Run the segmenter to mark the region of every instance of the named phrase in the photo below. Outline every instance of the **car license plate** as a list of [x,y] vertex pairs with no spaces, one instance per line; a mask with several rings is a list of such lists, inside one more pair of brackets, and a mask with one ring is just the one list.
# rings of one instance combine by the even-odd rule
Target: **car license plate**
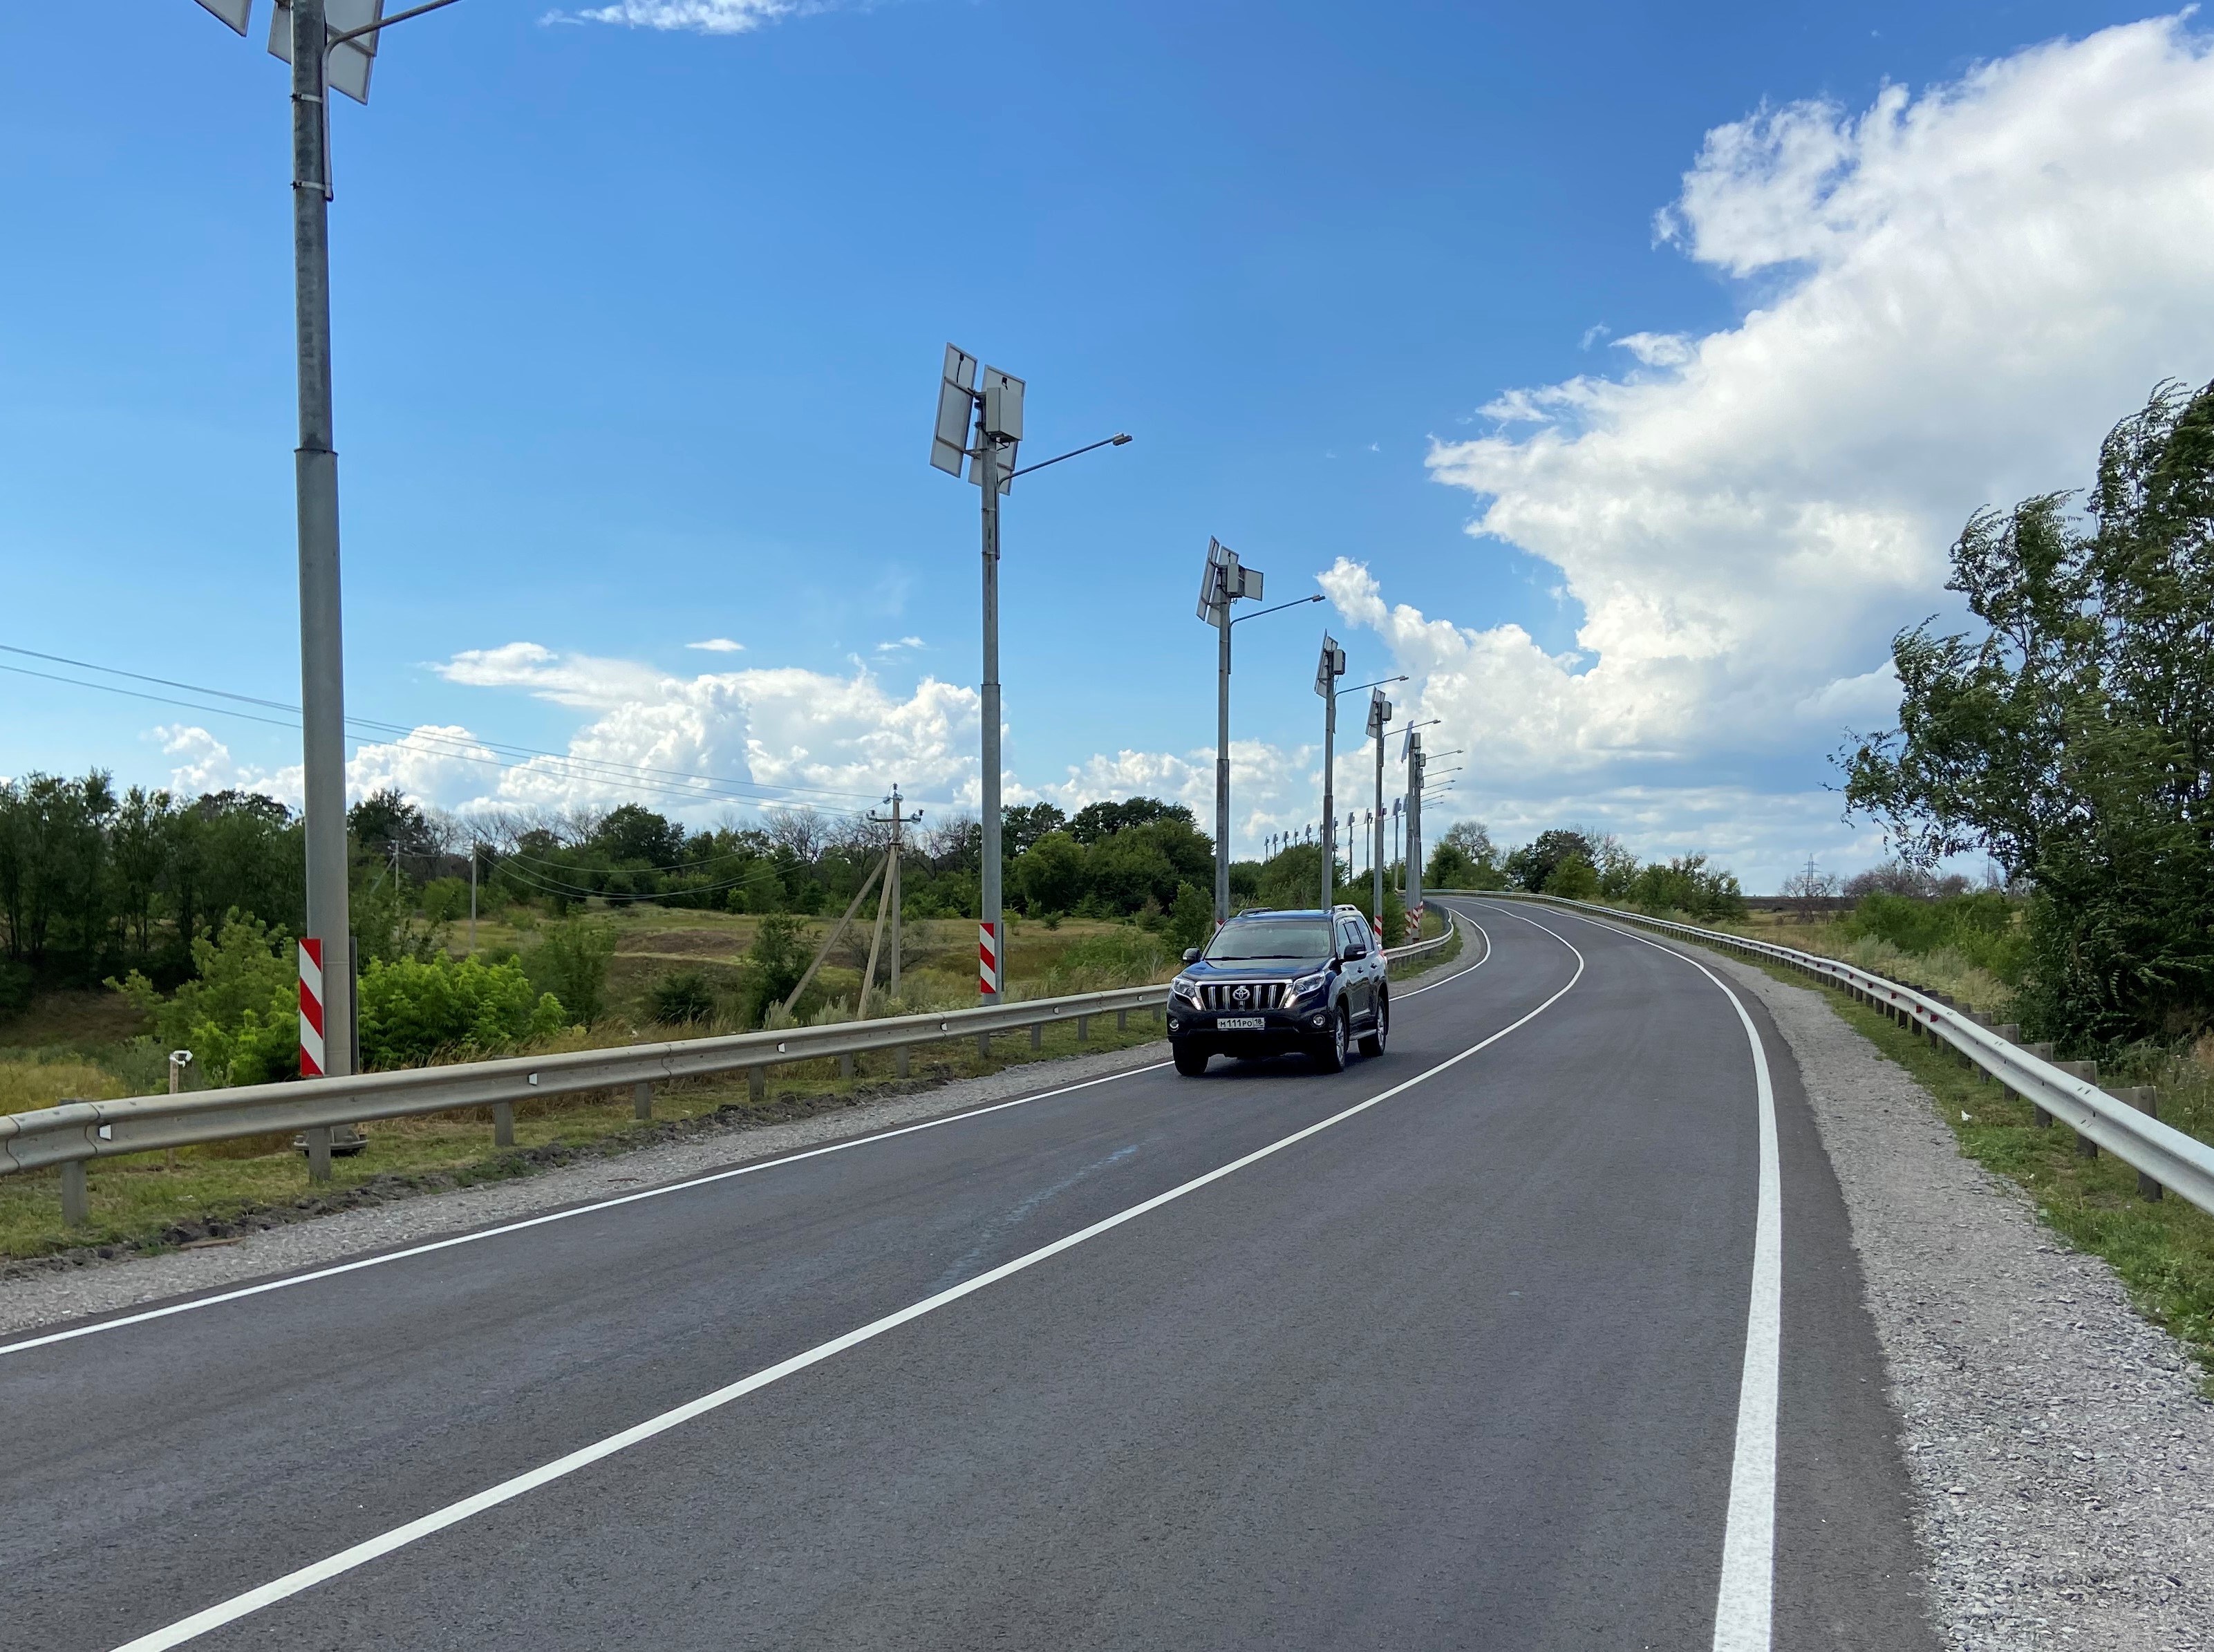
[[1265,1017],[1254,1015],[1224,1015],[1218,1018],[1216,1025],[1219,1030],[1236,1031],[1254,1030],[1264,1030],[1267,1024]]

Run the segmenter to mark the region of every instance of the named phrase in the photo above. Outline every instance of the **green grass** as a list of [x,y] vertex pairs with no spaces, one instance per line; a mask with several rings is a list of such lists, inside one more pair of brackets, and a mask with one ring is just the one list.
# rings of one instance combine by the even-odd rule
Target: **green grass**
[[[2139,1198],[2137,1172],[2113,1156],[2079,1157],[2074,1132],[2060,1123],[2040,1129],[2031,1104],[2011,1096],[1941,1042],[1916,1035],[1846,994],[1783,966],[1754,961],[1779,980],[1821,991],[1839,1017],[1921,1086],[1969,1159],[2018,1183],[2034,1197],[2039,1220],[2076,1249],[2098,1256],[2112,1265],[2141,1314],[2176,1337],[2209,1373],[2214,1373],[2214,1218],[2173,1194],[2156,1202]],[[2162,1118],[2202,1140],[2214,1139],[2214,1082],[2188,1058],[2176,1058],[2161,1098]],[[2214,1400],[2214,1374],[2200,1384],[2205,1397]]]

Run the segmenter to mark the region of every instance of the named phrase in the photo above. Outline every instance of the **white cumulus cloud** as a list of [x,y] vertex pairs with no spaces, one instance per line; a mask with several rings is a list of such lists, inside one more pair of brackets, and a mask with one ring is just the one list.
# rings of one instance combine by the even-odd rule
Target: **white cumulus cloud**
[[[1857,113],[1820,101],[1765,108],[1710,132],[1660,225],[1664,244],[1748,287],[1743,318],[1703,336],[1638,330],[1613,341],[1639,364],[1625,373],[1501,391],[1485,411],[1501,423],[1490,435],[1433,444],[1432,474],[1481,499],[1471,530],[1553,563],[1582,614],[1575,650],[1550,653],[1520,627],[1465,627],[1386,600],[1367,568],[1342,560],[1322,581],[1348,616],[1378,631],[1420,679],[1416,697],[1489,775],[1537,794],[1599,796],[1624,783],[1690,789],[1722,759],[1805,757],[1886,718],[1896,698],[1886,664],[1891,633],[1945,606],[1946,548],[1972,510],[2085,480],[2101,436],[2161,379],[2214,377],[2214,61],[2185,15],[2035,46],[1921,91],[1893,85]],[[1778,876],[1794,853],[1779,841],[1762,856]]]
[[616,3],[548,13],[542,21],[548,22],[593,22],[666,31],[685,31],[714,34],[746,33],[800,11],[821,9],[796,0],[617,0]]

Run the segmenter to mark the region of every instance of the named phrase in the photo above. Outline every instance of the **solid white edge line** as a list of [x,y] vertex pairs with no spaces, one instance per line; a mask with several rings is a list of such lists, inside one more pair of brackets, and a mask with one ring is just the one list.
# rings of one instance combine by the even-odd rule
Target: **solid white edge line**
[[[1051,1098],[1143,1074],[1165,1070],[1171,1063],[1155,1062],[997,1103],[720,1171],[412,1246],[122,1315],[86,1325],[0,1344],[0,1356],[20,1353],[384,1265],[723,1181]],[[1485,939],[1485,957],[1465,970],[1399,995],[1410,998],[1459,978],[1489,960],[1491,939],[1473,920],[1467,920]]]
[[1573,912],[1571,917],[1662,951],[1698,970],[1728,996],[1746,1032],[1753,1058],[1758,1109],[1758,1187],[1749,1307],[1730,1490],[1716,1599],[1713,1652],[1769,1652],[1772,1643],[1776,1484],[1780,1386],[1782,1227],[1778,1139],[1771,1072],[1758,1030],[1736,992],[1697,958],[1642,935]]
[[1046,1261],[1376,1107],[1460,1063],[1532,1020],[1574,988],[1586,969],[1583,955],[1563,937],[1554,936],[1577,960],[1569,982],[1525,1015],[1439,1063],[1361,1102],[1024,1255],[725,1386],[272,1581],[120,1645],[113,1652],[158,1652],[178,1646],[598,1462]]
[[1474,964],[1440,980],[1396,995],[1401,998],[1411,998],[1449,983],[1483,967],[1491,958],[1493,944],[1487,932],[1473,919],[1450,908],[1445,908],[1450,919],[1459,922],[1465,922],[1483,939],[1485,953]]

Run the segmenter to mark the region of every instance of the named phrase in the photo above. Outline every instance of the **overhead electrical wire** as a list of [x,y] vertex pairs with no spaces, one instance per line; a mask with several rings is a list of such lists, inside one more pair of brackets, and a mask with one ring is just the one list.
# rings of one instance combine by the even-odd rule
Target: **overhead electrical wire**
[[[798,800],[832,814],[860,816],[868,809],[811,802],[814,798],[874,798],[874,793],[804,786],[728,780],[688,772],[573,756],[469,737],[463,738],[376,719],[350,716],[346,720],[357,729],[398,737],[396,743],[511,772],[536,768],[534,762],[505,762],[488,751],[561,764],[577,779],[620,784],[650,794],[692,801],[722,799],[757,807]],[[0,643],[0,652],[298,715],[298,707],[287,703],[51,654]],[[1,664],[1,671],[290,729],[299,725],[247,712]]]

